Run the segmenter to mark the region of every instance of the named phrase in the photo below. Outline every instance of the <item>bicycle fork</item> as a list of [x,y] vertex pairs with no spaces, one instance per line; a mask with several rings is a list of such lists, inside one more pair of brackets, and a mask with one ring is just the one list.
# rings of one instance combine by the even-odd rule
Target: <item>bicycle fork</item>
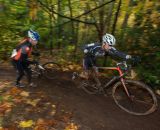
[[133,102],[133,97],[132,96],[129,92],[126,86],[125,81],[122,77],[120,80],[127,95],[129,99],[131,99]]
[[120,75],[122,76],[116,76],[111,79],[104,87],[105,88],[106,88],[118,80],[120,80],[126,93],[129,99],[130,98],[133,102],[133,98],[129,92],[125,83],[125,81],[123,77],[125,75]]

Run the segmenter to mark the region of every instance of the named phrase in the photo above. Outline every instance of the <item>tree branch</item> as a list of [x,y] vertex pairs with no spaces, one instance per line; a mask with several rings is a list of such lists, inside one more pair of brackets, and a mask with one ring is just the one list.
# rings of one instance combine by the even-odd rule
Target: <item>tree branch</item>
[[[73,18],[63,15],[59,13],[58,13],[47,6],[42,2],[39,0],[37,1],[42,5],[43,9],[44,7],[49,11],[60,16],[61,17],[69,19],[72,21],[75,21],[87,24],[96,24],[92,22],[87,22],[83,21]],[[62,23],[61,25],[63,25]],[[59,25],[58,24],[58,26],[59,26]]]
[[[81,23],[95,25],[95,22],[87,22],[80,20],[79,20],[75,18],[80,18],[80,17],[89,13],[104,6],[107,4],[111,3],[112,2],[116,0],[112,0],[103,4],[88,11],[81,14],[82,15],[77,16],[74,18],[69,17],[58,13],[53,10],[52,10],[41,1],[39,0],[37,0],[39,3],[51,12],[53,12],[55,14],[59,15],[59,16],[64,18],[71,19],[69,21],[62,23],[64,24],[57,25],[59,26],[63,25],[72,21],[81,22]],[[57,27],[56,25],[55,27]]]

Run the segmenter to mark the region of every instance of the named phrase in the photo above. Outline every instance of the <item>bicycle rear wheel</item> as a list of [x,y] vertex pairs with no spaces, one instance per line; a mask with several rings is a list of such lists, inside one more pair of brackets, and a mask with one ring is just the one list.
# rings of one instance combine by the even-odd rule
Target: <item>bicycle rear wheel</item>
[[44,74],[44,76],[48,79],[55,79],[59,77],[59,72],[61,68],[60,65],[54,62],[48,62],[42,65],[45,69]]
[[151,89],[145,84],[141,82],[137,81],[130,80],[126,80],[125,83],[126,86],[131,96],[129,98],[127,95],[121,82],[119,82],[113,87],[112,94],[113,98],[115,102],[120,108],[129,113],[135,115],[147,115],[155,111],[157,107],[157,100],[155,95]]
[[89,79],[87,79],[83,80],[80,87],[87,93],[90,94],[96,94],[99,90],[100,85],[100,81],[99,80],[94,72],[91,72],[90,76],[89,74]]

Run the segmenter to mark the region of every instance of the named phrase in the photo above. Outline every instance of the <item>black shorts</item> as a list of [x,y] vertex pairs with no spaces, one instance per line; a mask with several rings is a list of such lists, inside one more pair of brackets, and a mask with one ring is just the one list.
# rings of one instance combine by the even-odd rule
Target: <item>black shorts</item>
[[89,70],[91,68],[96,65],[96,61],[95,57],[87,56],[85,58],[84,56],[83,63],[83,67],[85,70]]
[[18,70],[19,73],[24,73],[22,72],[27,71],[28,72],[30,70],[29,65],[27,62],[22,62],[18,60],[19,61],[12,60],[12,64],[16,70]]

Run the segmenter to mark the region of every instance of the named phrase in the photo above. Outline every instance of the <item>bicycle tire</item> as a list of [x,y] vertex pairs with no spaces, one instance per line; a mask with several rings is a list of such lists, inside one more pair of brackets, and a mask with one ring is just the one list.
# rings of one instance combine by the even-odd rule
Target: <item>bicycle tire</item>
[[[157,103],[157,99],[155,95],[151,89],[145,84],[139,81],[130,80],[126,80],[125,83],[126,86],[129,92],[132,96],[132,101],[126,94],[122,84],[120,81],[114,85],[113,89],[112,90],[112,95],[115,103],[123,110],[129,113],[129,114],[136,115],[147,115],[152,113],[156,110],[158,105]],[[140,106],[140,103],[142,103],[142,106]],[[126,98],[126,102],[125,100]]]
[[82,81],[80,88],[82,88],[86,93],[90,94],[94,94],[98,93],[99,89],[98,84],[97,86],[98,82],[100,82],[98,78],[97,79],[97,75],[96,77],[94,72],[92,72],[89,77],[89,79],[86,79]]
[[160,90],[158,89],[154,89],[152,88],[153,91],[157,98],[157,100],[160,100]]
[[54,79],[58,78],[59,70],[60,72],[61,66],[60,65],[54,62],[49,62],[45,63],[41,66],[43,66],[45,70],[43,74],[47,79]]

